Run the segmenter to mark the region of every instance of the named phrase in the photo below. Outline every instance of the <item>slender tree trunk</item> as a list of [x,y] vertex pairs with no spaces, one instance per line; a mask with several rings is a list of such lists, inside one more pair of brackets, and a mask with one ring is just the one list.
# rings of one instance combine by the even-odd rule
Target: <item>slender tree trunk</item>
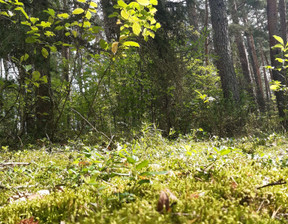
[[279,7],[280,23],[280,32],[281,36],[284,41],[285,45],[287,42],[287,33],[286,16],[286,5],[284,0],[279,0]]
[[209,0],[211,15],[212,27],[214,31],[214,44],[216,55],[217,55],[216,64],[218,70],[221,78],[222,87],[224,95],[224,98],[229,99],[233,99],[234,102],[239,102],[240,98],[237,80],[235,71],[233,65],[232,55],[229,37],[228,30],[228,22],[227,17],[226,6],[223,0]]
[[207,67],[209,64],[209,53],[208,49],[209,45],[209,35],[207,31],[208,31],[209,14],[209,7],[208,0],[205,0],[205,22],[204,26],[206,34],[205,32],[205,47],[204,45],[205,51],[205,63]]
[[260,68],[256,52],[255,47],[254,39],[252,35],[253,34],[246,33],[248,48],[251,60],[251,63],[253,71],[255,81],[256,85],[256,96],[257,102],[259,106],[260,111],[262,111],[262,113],[265,109],[265,102],[263,89],[261,75]]
[[[40,138],[49,137],[50,132],[52,131],[53,119],[53,107],[51,91],[51,85],[50,62],[50,52],[46,59],[41,53],[42,49],[38,47],[37,53],[34,57],[34,62],[35,70],[40,72],[40,77],[42,78],[46,75],[47,83],[40,81],[39,85],[36,89],[36,128],[35,137]],[[47,19],[47,14],[42,12],[49,7],[49,2],[46,0],[37,0],[34,5],[36,10],[35,14],[42,20]]]
[[[63,67],[63,79],[66,83],[67,93],[68,103],[70,100],[70,85],[69,72],[70,68],[69,64],[70,58],[70,52],[68,47],[64,46],[62,48]],[[67,127],[68,129],[70,128],[71,118],[69,114],[70,114],[68,111],[67,118]],[[64,9],[68,11],[68,7],[67,0],[63,0],[63,5]]]
[[261,47],[261,56],[263,68],[264,79],[265,83],[265,88],[266,100],[269,101],[271,100],[271,92],[269,83],[268,76],[266,72],[265,66],[269,64],[265,64],[265,59],[264,52],[262,46]]
[[[277,31],[278,23],[277,24],[278,19],[277,2],[274,0],[267,0],[267,11],[268,25],[269,35],[270,51],[271,63],[273,67],[278,67],[279,63],[274,59],[276,59],[278,54],[279,54],[279,49],[277,48],[271,48],[277,44],[277,42],[273,36],[274,35],[280,35]],[[282,123],[285,129],[288,129],[286,114],[285,110],[287,105],[287,103],[283,91],[276,91],[275,93],[276,97],[278,110],[280,118],[282,118]],[[284,76],[278,71],[274,69],[273,70],[272,72],[273,76],[273,80],[278,81],[283,85],[287,84],[286,83],[286,80]]]
[[198,24],[197,11],[195,0],[186,0],[186,2],[188,13],[188,20],[190,25],[194,27],[195,28],[193,29],[197,31],[199,28]]
[[[239,56],[242,70],[245,81],[245,88],[247,92],[252,99],[255,99],[252,80],[250,75],[249,64],[245,46],[241,31],[238,29],[237,29],[235,34],[235,38],[237,46]],[[237,13],[238,13],[237,4],[236,0],[233,1],[232,10],[232,19],[234,24],[239,25],[239,19]]]

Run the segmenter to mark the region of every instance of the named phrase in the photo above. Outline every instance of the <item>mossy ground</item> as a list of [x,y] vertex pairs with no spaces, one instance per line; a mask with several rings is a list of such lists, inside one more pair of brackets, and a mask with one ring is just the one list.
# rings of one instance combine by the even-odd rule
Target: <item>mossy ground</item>
[[[222,139],[215,138],[205,141],[197,141],[193,138],[183,137],[173,141],[168,141],[155,132],[128,143],[117,143],[111,152],[99,146],[89,146],[73,143],[61,147],[53,146],[44,146],[40,149],[31,146],[25,150],[17,151],[2,150],[0,154],[0,164],[6,162],[28,162],[30,165],[0,166],[0,223],[18,223],[22,220],[33,217],[41,223],[100,223],[278,223],[288,222],[288,184],[283,183],[288,179],[288,143],[285,136],[271,135],[262,138]],[[172,201],[173,205],[168,212],[159,213],[156,209],[160,191],[168,188],[177,198]],[[21,202],[13,202],[15,195],[36,194],[40,190],[49,190],[50,194]],[[267,184],[280,182],[283,184],[258,188]]]

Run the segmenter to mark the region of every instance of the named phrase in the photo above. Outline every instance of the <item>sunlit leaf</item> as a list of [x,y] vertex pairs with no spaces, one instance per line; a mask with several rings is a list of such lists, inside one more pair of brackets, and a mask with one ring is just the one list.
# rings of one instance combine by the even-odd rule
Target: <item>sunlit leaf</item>
[[138,36],[139,35],[141,31],[141,27],[138,22],[134,22],[136,23],[133,23],[132,29],[134,34]]
[[49,53],[46,48],[42,48],[41,52],[44,58],[47,58],[49,55]]
[[75,8],[77,9],[73,10],[72,14],[76,15],[81,14],[84,12],[84,9],[80,8]]
[[137,42],[131,41],[127,41],[122,44],[125,46],[131,46],[136,47],[140,47],[140,46]]
[[284,41],[283,40],[280,36],[274,35],[273,36],[277,41],[283,45],[284,45]]
[[65,13],[61,13],[63,14],[58,14],[57,17],[61,19],[65,19],[69,18],[69,14]]
[[140,5],[147,6],[149,5],[149,0],[137,0],[137,1]]

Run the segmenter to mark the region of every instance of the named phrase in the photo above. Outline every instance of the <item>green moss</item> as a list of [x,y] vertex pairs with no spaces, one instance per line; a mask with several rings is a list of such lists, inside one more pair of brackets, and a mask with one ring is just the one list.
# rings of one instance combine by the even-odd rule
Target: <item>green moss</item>
[[[0,154],[0,163],[5,161],[22,162],[30,162],[28,166],[16,166],[0,167],[0,223],[16,223],[23,219],[33,217],[43,223],[59,223],[63,221],[67,223],[207,223],[278,223],[287,222],[287,207],[288,201],[287,184],[265,187],[261,189],[256,188],[280,180],[287,180],[288,172],[288,156],[286,152],[287,144],[282,136],[266,137],[262,139],[217,140],[217,142],[195,142],[190,138],[167,141],[159,135],[145,137],[131,143],[119,144],[118,151],[106,152],[99,148],[83,147],[77,151],[74,146],[64,148],[53,148],[52,153],[48,153],[45,149],[14,152],[4,152]],[[156,210],[159,194],[162,189],[169,189],[178,199],[169,213],[160,214]],[[36,194],[40,190],[48,189],[51,193],[40,198],[23,202],[11,202],[15,195],[28,194]],[[255,149],[252,154],[245,149],[252,149],[256,142],[262,142]],[[136,166],[145,160],[149,160],[149,165]]]

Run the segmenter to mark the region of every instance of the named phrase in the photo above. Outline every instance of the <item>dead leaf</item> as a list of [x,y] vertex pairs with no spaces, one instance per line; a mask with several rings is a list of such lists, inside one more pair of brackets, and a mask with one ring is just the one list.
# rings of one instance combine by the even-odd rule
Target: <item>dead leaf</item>
[[169,204],[169,197],[166,192],[162,190],[160,193],[159,202],[158,200],[157,209],[158,212],[163,213],[164,209],[165,206],[165,210],[168,211],[170,207]]
[[165,189],[165,191],[171,201],[178,201],[178,199],[169,189]]
[[114,42],[112,45],[112,49],[110,50],[114,53],[112,54],[116,54],[117,50],[118,50],[118,46],[119,42]]
[[236,189],[238,185],[234,180],[231,184],[232,189]]
[[18,224],[39,224],[39,221],[34,221],[34,217],[32,217],[28,219],[21,220]]

